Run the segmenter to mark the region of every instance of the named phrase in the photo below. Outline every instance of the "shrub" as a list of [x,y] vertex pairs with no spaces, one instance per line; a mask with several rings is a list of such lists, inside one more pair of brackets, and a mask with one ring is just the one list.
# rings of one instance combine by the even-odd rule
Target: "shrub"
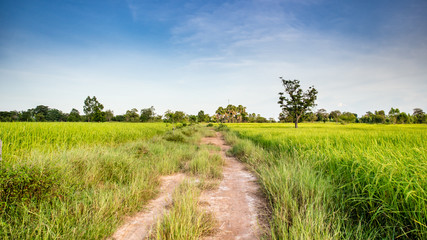
[[186,142],[185,136],[180,132],[176,131],[171,131],[173,132],[168,132],[164,135],[164,139],[168,141],[179,142]]
[[0,169],[0,208],[6,207],[22,202],[34,200],[38,201],[51,195],[58,181],[58,178],[52,170],[46,169],[36,166],[26,166],[12,167],[2,166]]
[[216,128],[217,131],[229,131],[229,128],[224,124],[220,123]]

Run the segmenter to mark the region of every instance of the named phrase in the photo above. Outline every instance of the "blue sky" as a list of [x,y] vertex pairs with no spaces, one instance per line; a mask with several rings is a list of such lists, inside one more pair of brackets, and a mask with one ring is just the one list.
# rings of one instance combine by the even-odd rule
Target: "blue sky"
[[157,113],[162,114],[167,110],[182,110],[192,115],[203,109],[211,115],[220,106],[231,104],[247,106],[248,111],[276,118],[280,111],[278,104],[278,92],[283,90],[279,77],[300,80],[304,88],[313,85],[319,90],[317,109],[349,111],[361,114],[371,111],[396,107],[411,114],[413,108],[419,107],[427,112],[427,1],[361,0],[356,1],[298,0],[196,1],[146,1],[128,0],[77,1],[1,0],[0,5],[0,110],[24,110],[43,104],[69,113],[73,107],[82,112],[84,98],[95,95],[106,108],[119,115],[132,108],[140,109],[154,106]]

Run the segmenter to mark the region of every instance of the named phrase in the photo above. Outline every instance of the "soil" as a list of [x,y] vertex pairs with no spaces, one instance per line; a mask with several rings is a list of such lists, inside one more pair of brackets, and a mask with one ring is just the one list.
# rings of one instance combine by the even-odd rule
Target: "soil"
[[221,134],[216,132],[216,137],[202,139],[202,143],[216,145],[221,148],[221,154],[225,161],[225,165],[223,171],[223,178],[218,189],[211,191],[207,191],[203,192],[200,198],[201,205],[214,214],[218,222],[216,231],[213,236],[205,237],[206,240],[221,239],[259,239],[265,229],[266,225],[262,219],[265,218],[261,214],[265,209],[266,204],[264,200],[261,196],[260,188],[256,182],[256,178],[251,172],[247,170],[243,164],[233,157],[227,156],[226,153],[230,148],[225,142]]
[[114,234],[111,239],[122,240],[135,240],[146,239],[150,234],[158,219],[163,216],[166,211],[167,207],[172,203],[172,195],[176,187],[181,183],[185,176],[184,174],[176,174],[174,175],[164,176],[160,178],[161,184],[160,190],[160,194],[156,198],[152,200],[146,205],[145,210],[140,212],[133,216],[125,219],[125,224],[120,227]]

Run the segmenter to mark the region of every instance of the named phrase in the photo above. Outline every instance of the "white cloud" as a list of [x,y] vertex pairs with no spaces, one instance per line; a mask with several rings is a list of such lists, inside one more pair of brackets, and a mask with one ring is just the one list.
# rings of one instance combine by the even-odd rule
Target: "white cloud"
[[226,78],[228,87],[236,89],[245,89],[245,94],[238,93],[250,106],[249,107],[269,116],[275,116],[280,112],[276,110],[277,94],[280,89],[279,76],[301,80],[304,86],[314,85],[320,90],[318,105],[331,111],[338,107],[340,110],[356,112],[360,114],[373,108],[383,109],[396,106],[411,112],[413,106],[427,102],[425,92],[427,87],[424,78],[427,74],[427,69],[423,66],[427,64],[425,47],[414,51],[414,46],[406,46],[404,42],[389,42],[381,46],[376,42],[346,38],[341,36],[306,30],[291,11],[274,1],[261,4],[257,1],[228,3],[206,12],[192,15],[184,23],[178,23],[172,32],[175,43],[180,47],[186,48],[195,54],[203,53],[204,57],[195,59],[188,64],[188,69]]
[[[304,89],[313,84],[319,91],[318,108],[355,112],[361,114],[367,111],[395,107],[410,113],[415,106],[426,110],[427,72],[427,47],[419,44],[412,45],[404,39],[379,46],[378,42],[349,39],[340,35],[310,30],[301,23],[296,15],[281,1],[244,1],[228,2],[221,5],[206,4],[192,11],[183,13],[178,9],[163,10],[162,4],[156,7],[144,5],[144,1],[128,1],[129,9],[135,22],[150,20],[173,22],[170,39],[174,49],[168,52],[157,49],[144,51],[134,45],[118,50],[113,48],[85,49],[79,51],[58,49],[53,53],[29,52],[25,49],[11,51],[7,63],[0,61],[0,84],[14,90],[4,89],[0,97],[0,109],[8,110],[29,108],[41,103],[67,111],[81,105],[87,95],[96,95],[108,109],[120,114],[133,107],[140,108],[154,106],[159,114],[169,109],[180,110],[193,114],[202,109],[212,114],[218,106],[227,104],[229,99],[231,104],[242,104],[248,107],[248,111],[259,113],[267,117],[277,117],[280,110],[277,103],[278,92],[282,90],[279,77],[301,80]],[[19,86],[27,86],[32,89],[23,89]],[[315,0],[304,4],[315,4]],[[6,80],[16,82],[4,84]],[[187,10],[195,6],[185,6]]]

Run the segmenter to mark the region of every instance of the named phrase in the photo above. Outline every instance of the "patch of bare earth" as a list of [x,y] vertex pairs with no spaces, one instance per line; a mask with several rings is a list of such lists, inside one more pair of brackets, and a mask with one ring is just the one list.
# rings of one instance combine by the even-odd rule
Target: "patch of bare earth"
[[167,206],[172,203],[172,195],[176,187],[181,183],[184,178],[184,174],[174,174],[176,175],[162,176],[160,179],[161,183],[160,192],[158,196],[154,199],[149,202],[145,207],[146,210],[140,212],[131,217],[128,217],[125,222],[114,234],[110,239],[123,240],[133,240],[146,239],[149,235],[153,229],[152,229],[157,221],[159,219],[163,216],[166,211]]
[[203,192],[200,198],[201,205],[208,211],[212,212],[216,218],[218,223],[217,228],[212,236],[205,237],[206,240],[217,239],[259,239],[265,229],[266,224],[261,220],[265,218],[261,214],[266,205],[264,200],[261,196],[260,189],[256,182],[256,178],[252,173],[247,170],[243,164],[233,157],[226,156],[226,152],[231,148],[225,142],[221,134],[217,132],[216,137],[202,139],[202,144],[210,144],[219,146],[221,149],[221,154],[225,161],[225,165],[223,171],[223,178],[217,190],[207,191]]

